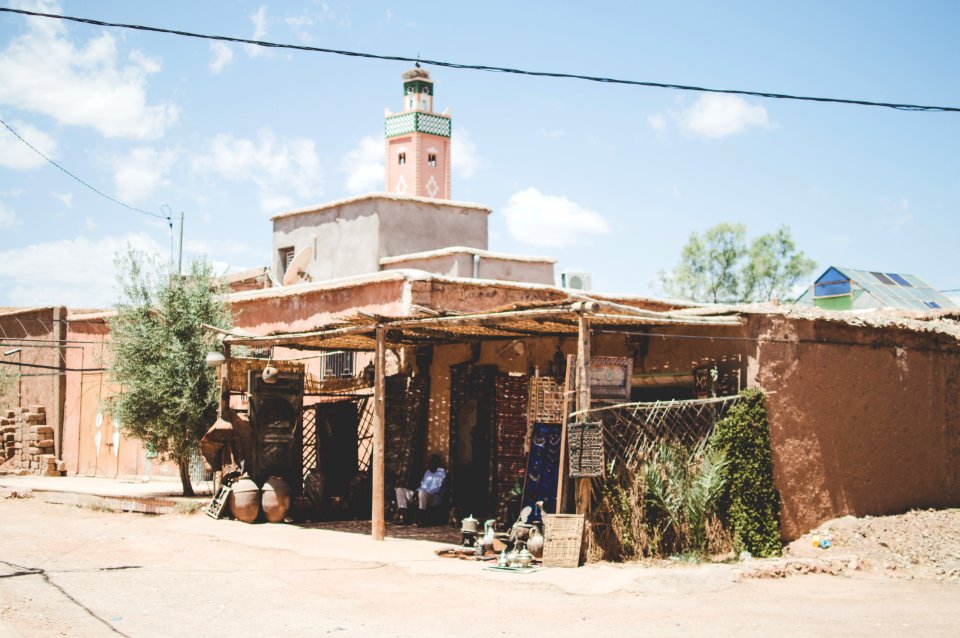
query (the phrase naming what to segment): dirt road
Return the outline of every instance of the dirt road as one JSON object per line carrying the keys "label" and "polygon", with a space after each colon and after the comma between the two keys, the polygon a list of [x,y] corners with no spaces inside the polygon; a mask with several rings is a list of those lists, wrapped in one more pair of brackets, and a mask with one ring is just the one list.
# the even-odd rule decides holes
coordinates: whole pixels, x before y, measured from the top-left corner
{"label": "dirt road", "polygon": [[851,578],[820,575],[736,582],[735,566],[682,567],[663,569],[603,565],[518,575],[484,571],[477,563],[435,558],[431,543],[398,540],[376,543],[363,536],[278,525],[249,526],[231,521],[214,521],[200,514],[191,516],[116,514],[42,503],[32,499],[0,501],[0,636],[295,636],[332,634],[348,636],[529,636],[732,635],[955,636],[960,625],[960,587],[954,584],[895,580],[869,575]]}

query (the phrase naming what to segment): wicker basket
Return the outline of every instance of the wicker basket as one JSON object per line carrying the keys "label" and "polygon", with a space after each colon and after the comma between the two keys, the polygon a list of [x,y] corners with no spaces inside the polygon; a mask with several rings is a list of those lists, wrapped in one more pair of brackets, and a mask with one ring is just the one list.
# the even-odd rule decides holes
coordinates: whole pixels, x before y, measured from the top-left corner
{"label": "wicker basket", "polygon": [[542,560],[545,567],[575,567],[579,566],[583,538],[584,524],[584,516],[580,514],[542,514],[544,530],[544,546]]}

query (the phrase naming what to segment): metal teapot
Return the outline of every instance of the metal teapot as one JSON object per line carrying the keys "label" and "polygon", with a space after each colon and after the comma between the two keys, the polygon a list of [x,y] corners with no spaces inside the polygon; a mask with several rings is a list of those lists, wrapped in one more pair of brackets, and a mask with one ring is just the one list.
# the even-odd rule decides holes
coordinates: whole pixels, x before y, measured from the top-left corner
{"label": "metal teapot", "polygon": [[461,523],[461,533],[465,534],[478,535],[480,534],[480,524],[478,520],[471,515],[468,515],[468,517],[464,518]]}

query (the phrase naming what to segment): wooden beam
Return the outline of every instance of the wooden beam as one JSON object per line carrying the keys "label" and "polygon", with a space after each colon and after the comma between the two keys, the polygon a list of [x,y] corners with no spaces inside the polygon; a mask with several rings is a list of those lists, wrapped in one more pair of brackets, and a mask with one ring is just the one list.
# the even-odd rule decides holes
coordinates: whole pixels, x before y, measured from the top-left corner
{"label": "wooden beam", "polygon": [[379,324],[376,328],[375,372],[373,426],[372,477],[372,494],[371,535],[374,540],[384,540],[385,536],[385,381],[386,347],[385,340],[386,328]]}
{"label": "wooden beam", "polygon": [[223,346],[224,361],[221,365],[220,378],[221,379],[219,413],[221,417],[226,418],[227,412],[229,408],[230,394],[230,383],[229,374],[231,355],[231,345],[225,342],[221,345]]}
{"label": "wooden beam", "polygon": [[[588,312],[585,310],[580,312],[578,322],[578,347],[576,385],[577,411],[585,416],[590,408],[591,398],[589,374],[591,341],[590,336],[590,317]],[[576,482],[576,513],[585,515],[585,519],[589,519],[591,503],[591,478],[578,478]]]}
{"label": "wooden beam", "polygon": [[563,513],[565,508],[565,491],[568,478],[568,463],[566,458],[567,450],[567,425],[571,409],[571,400],[574,391],[573,384],[573,376],[577,358],[573,355],[568,355],[566,359],[567,362],[563,387],[563,409],[561,427],[560,458],[558,472],[558,482],[556,502],[556,513]]}

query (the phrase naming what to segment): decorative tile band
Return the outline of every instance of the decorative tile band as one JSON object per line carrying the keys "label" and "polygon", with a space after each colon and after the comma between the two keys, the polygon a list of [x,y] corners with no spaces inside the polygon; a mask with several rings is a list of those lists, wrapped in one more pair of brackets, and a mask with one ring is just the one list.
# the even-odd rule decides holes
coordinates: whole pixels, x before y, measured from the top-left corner
{"label": "decorative tile band", "polygon": [[452,123],[450,118],[434,114],[418,112],[409,112],[387,117],[385,121],[385,137],[390,138],[415,132],[419,132],[446,137],[451,137]]}

